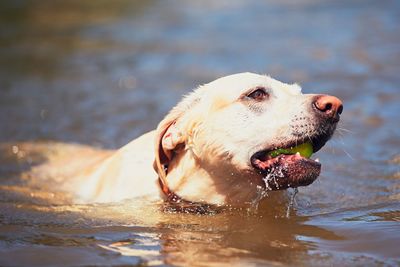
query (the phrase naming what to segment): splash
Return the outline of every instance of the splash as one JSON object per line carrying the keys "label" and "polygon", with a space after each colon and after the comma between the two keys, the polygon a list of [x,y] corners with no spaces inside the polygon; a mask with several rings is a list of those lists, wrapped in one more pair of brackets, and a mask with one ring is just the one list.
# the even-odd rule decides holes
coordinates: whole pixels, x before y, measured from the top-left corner
{"label": "splash", "polygon": [[[259,186],[259,184],[256,188],[256,196],[251,202],[249,207],[248,212],[253,213],[257,213],[260,201],[268,196],[268,191],[272,191],[275,190],[270,186],[273,185],[277,190],[280,187],[277,179],[284,178],[283,170],[285,169],[279,166],[277,167],[272,167],[267,175],[263,179],[265,187]],[[295,202],[295,198],[298,193],[298,187],[294,188],[290,197],[290,201],[287,208],[286,213],[286,217],[290,219],[290,213],[293,207]]]}
{"label": "splash", "polygon": [[272,191],[271,184],[275,185],[275,187],[278,191],[280,187],[280,186],[277,180],[279,178],[284,178],[285,176],[283,172],[283,168],[280,166],[276,166],[278,167],[271,167],[268,172],[268,174],[263,178],[264,184],[265,182],[265,187],[267,191]]}
{"label": "splash", "polygon": [[255,213],[258,211],[258,207],[261,200],[268,196],[268,191],[271,191],[271,189],[266,189],[261,186],[257,185],[256,190],[256,196],[252,201],[248,210],[249,213]]}

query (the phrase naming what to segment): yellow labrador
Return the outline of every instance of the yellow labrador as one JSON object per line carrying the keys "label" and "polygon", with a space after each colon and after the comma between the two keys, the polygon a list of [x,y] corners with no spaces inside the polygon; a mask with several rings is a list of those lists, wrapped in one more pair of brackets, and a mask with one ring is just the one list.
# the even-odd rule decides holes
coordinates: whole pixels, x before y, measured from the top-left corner
{"label": "yellow labrador", "polygon": [[274,190],[309,185],[319,176],[321,166],[319,162],[309,158],[311,148],[315,153],[324,145],[334,132],[342,109],[342,102],[336,97],[324,95],[301,94],[301,88],[296,84],[286,84],[267,76],[250,73],[240,73],[218,79],[200,87],[186,97],[161,121],[156,130],[147,133],[96,163],[79,176],[73,187],[82,202],[109,202],[138,197],[153,200],[166,200],[174,202],[202,203],[216,205],[242,205],[256,199],[260,189],[265,190]]}

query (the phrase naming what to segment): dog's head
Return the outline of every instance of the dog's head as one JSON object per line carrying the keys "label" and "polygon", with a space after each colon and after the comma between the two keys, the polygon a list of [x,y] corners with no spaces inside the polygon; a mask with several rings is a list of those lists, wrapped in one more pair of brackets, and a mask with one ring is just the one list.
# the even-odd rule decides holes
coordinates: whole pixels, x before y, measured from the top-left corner
{"label": "dog's head", "polygon": [[265,76],[249,73],[242,73],[221,78],[200,87],[181,101],[159,124],[156,135],[156,150],[155,169],[159,175],[168,185],[169,189],[187,200],[217,204],[242,203],[252,201],[257,195],[258,189],[273,190],[309,185],[319,176],[321,164],[309,158],[310,154],[319,150],[333,134],[342,111],[342,102],[334,96],[302,94],[299,86],[295,84],[289,85]]}

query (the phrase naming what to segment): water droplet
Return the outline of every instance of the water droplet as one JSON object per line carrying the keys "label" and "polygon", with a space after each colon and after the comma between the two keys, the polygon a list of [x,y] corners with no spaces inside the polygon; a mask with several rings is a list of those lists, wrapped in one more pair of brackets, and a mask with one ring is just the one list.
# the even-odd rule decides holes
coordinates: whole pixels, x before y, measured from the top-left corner
{"label": "water droplet", "polygon": [[295,198],[298,192],[298,188],[294,188],[294,190],[291,196],[289,204],[287,209],[286,216],[288,218],[290,218],[290,212],[294,204],[295,200]]}
{"label": "water droplet", "polygon": [[261,186],[257,185],[256,190],[256,196],[252,201],[248,210],[249,212],[253,212],[253,213],[257,212],[259,203],[261,200],[267,196],[268,196],[267,191],[269,191],[265,189]]}
{"label": "water droplet", "polygon": [[40,112],[40,115],[41,119],[45,119],[47,117],[48,111],[46,109],[42,109]]}
{"label": "water droplet", "polygon": [[120,88],[129,89],[134,89],[136,87],[137,81],[135,76],[131,75],[126,75],[128,76],[122,77],[120,78],[118,84]]}
{"label": "water droplet", "polygon": [[16,154],[20,151],[19,150],[18,146],[14,146],[16,145],[12,146],[12,151],[15,155]]}

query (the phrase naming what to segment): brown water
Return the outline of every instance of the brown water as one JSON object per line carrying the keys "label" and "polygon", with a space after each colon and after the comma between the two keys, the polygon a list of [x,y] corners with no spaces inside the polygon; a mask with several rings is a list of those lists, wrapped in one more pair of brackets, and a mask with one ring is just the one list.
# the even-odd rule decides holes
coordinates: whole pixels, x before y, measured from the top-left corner
{"label": "brown water", "polygon": [[[250,266],[279,265],[300,266],[400,266],[400,5],[398,1],[266,1],[203,1],[199,2],[151,1],[0,1],[0,265],[53,266],[119,265]],[[54,191],[55,181],[40,182],[23,174],[36,164],[54,155],[70,158],[86,147],[117,148],[146,131],[154,128],[163,115],[191,88],[220,76],[243,71],[267,73],[283,81],[301,83],[305,92],[331,93],[344,101],[345,110],[335,137],[318,155],[323,165],[322,176],[309,187],[300,189],[289,218],[285,217],[288,201],[274,194],[261,204],[257,212],[229,211],[213,216],[162,213],[154,206],[144,207],[135,200],[105,205],[70,205],[64,197]],[[42,143],[51,139],[58,143]]]}

